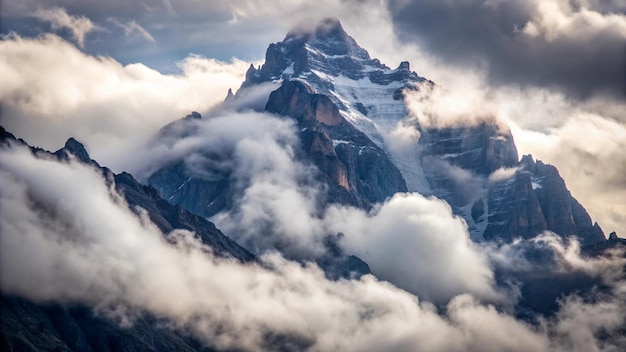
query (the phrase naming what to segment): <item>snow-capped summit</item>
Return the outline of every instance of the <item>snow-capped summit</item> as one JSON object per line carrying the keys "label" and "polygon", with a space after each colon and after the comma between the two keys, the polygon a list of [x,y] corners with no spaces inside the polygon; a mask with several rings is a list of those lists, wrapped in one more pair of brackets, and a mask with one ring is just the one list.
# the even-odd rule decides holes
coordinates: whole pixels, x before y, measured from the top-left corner
{"label": "snow-capped summit", "polygon": [[347,34],[337,19],[324,19],[316,28],[306,30],[296,29],[289,32],[283,41],[270,44],[267,50],[265,63],[257,68],[251,66],[238,94],[246,95],[246,89],[262,83],[274,82],[278,84],[291,80],[297,80],[309,88],[312,92],[326,96],[336,105],[344,119],[364,134],[380,148],[387,150],[390,157],[403,175],[409,190],[430,193],[427,183],[419,164],[414,162],[418,156],[415,150],[391,150],[387,148],[398,124],[409,115],[403,99],[405,89],[416,89],[419,83],[428,81],[411,70],[408,61],[401,62],[395,70],[377,60],[372,58],[366,50],[359,46],[353,38]]}
{"label": "snow-capped summit", "polygon": [[270,44],[267,50],[265,64],[258,69],[251,67],[246,76],[244,86],[274,80],[286,79],[298,77],[305,78],[316,71],[332,75],[347,75],[354,79],[362,79],[367,71],[366,67],[382,69],[386,68],[377,61],[371,59],[368,52],[357,44],[355,40],[345,32],[339,21],[335,19],[325,19],[315,29],[296,29],[289,32],[282,42]]}
{"label": "snow-capped summit", "polygon": [[410,71],[408,62],[403,62],[394,70],[383,64],[377,59],[372,59],[367,51],[358,45],[354,39],[346,33],[338,20],[333,18],[324,19],[315,29],[296,29],[289,32],[283,41],[270,44],[266,53],[265,63],[259,68],[251,66],[246,75],[246,81],[242,84],[243,88],[259,83],[299,78],[304,80],[318,90],[323,93],[333,90],[333,77],[342,77],[357,81],[369,78],[369,82],[386,85],[392,82],[424,81],[415,73]]}
{"label": "snow-capped summit", "polygon": [[333,57],[345,56],[363,60],[370,60],[369,54],[364,48],[360,47],[352,37],[346,33],[338,19],[334,18],[326,18],[319,23],[313,30],[299,29],[294,29],[287,34],[284,40],[285,43],[293,42],[297,43],[306,42],[309,46],[318,50],[325,55]]}

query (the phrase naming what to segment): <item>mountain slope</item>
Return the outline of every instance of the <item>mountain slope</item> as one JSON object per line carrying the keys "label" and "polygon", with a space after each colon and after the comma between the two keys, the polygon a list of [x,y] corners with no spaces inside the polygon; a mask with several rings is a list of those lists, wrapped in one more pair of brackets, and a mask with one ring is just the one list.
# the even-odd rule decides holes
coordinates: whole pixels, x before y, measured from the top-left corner
{"label": "mountain slope", "polygon": [[[320,174],[319,178],[327,187],[327,203],[347,204],[367,209],[398,192],[417,192],[442,198],[467,222],[472,238],[477,241],[497,239],[507,241],[517,237],[531,238],[548,229],[564,237],[576,236],[585,244],[603,241],[604,235],[598,224],[593,224],[585,209],[571,196],[558,172],[546,171],[554,168],[539,162],[534,166],[520,160],[510,130],[491,117],[451,126],[423,126],[411,118],[405,99],[405,92],[431,87],[435,84],[411,71],[408,62],[403,62],[394,70],[374,59],[349,36],[335,18],[322,21],[313,31],[291,31],[283,41],[268,46],[264,65],[257,68],[250,67],[240,88],[234,96],[231,91],[223,107],[260,109],[258,105],[246,105],[247,98],[259,89],[274,89],[265,100],[265,111],[289,117],[296,121],[303,154],[301,158],[315,165]],[[197,177],[182,161],[169,164],[152,174],[148,181],[163,197],[205,216],[211,216],[231,206],[234,195],[231,178],[207,167],[204,171],[216,176],[211,181]],[[398,148],[398,131],[406,127],[415,130],[417,137]],[[206,154],[219,161],[224,158],[207,149]]]}

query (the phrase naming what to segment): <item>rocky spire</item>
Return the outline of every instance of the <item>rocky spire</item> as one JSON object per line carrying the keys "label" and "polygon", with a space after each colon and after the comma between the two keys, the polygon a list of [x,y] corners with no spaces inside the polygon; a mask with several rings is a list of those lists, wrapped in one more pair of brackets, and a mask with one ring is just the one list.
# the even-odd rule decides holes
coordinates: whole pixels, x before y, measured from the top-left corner
{"label": "rocky spire", "polygon": [[323,20],[313,28],[297,28],[289,32],[283,41],[270,44],[266,52],[265,62],[260,68],[250,67],[246,74],[246,81],[242,84],[242,88],[265,82],[301,76],[314,70],[334,76],[342,75],[355,79],[361,79],[367,75],[365,66],[380,70],[390,69],[376,60],[371,59],[367,51],[358,45],[354,39],[345,32],[339,20],[331,17]]}
{"label": "rocky spire", "polygon": [[369,61],[370,57],[367,51],[358,45],[352,37],[346,33],[338,19],[334,18],[326,18],[319,23],[314,29],[310,30],[295,29],[288,33],[283,42],[298,42],[308,46],[312,49],[319,51],[325,55],[334,56],[340,56],[344,55]]}
{"label": "rocky spire", "polygon": [[54,153],[62,159],[68,159],[70,153],[80,161],[84,163],[90,164],[92,162],[91,158],[88,153],[83,144],[73,138],[69,138],[66,142],[63,148]]}

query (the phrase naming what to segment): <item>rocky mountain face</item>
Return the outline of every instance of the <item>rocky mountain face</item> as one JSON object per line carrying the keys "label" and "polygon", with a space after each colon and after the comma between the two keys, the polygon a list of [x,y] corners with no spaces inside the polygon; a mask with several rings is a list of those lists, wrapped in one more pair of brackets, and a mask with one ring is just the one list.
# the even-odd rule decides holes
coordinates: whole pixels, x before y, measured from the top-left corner
{"label": "rocky mountain face", "polygon": [[[328,188],[328,202],[352,205],[366,209],[398,192],[417,192],[446,200],[455,212],[466,220],[473,239],[509,241],[517,237],[531,238],[548,229],[564,237],[576,236],[585,244],[603,241],[604,234],[598,225],[593,223],[585,210],[571,195],[554,167],[525,157],[520,161],[510,130],[490,117],[478,122],[439,127],[423,126],[411,119],[404,98],[406,90],[418,90],[421,86],[434,84],[410,70],[409,62],[403,62],[394,70],[374,59],[347,34],[336,19],[326,19],[313,31],[291,31],[283,41],[268,46],[264,65],[258,67],[250,66],[245,80],[236,94],[229,93],[226,105],[241,100],[258,86],[270,83],[277,87],[267,98],[264,111],[294,119],[298,126],[303,158],[317,167],[319,178]],[[229,175],[216,174],[215,179],[208,180],[195,177],[182,162],[175,162],[153,173],[148,181],[165,198],[204,216],[210,216],[232,205],[233,190]],[[420,136],[409,148],[392,148],[395,128],[400,124],[413,126]]]}
{"label": "rocky mountain face", "polygon": [[353,80],[359,80],[367,78],[370,82],[383,85],[396,81],[409,80],[421,81],[425,80],[409,70],[408,62],[401,63],[397,70],[391,70],[377,59],[372,59],[367,51],[358,45],[353,38],[346,33],[337,19],[324,19],[313,31],[303,31],[295,30],[289,33],[282,42],[270,44],[267,50],[265,63],[259,68],[250,67],[246,75],[246,79],[241,88],[245,88],[257,84],[281,79],[286,80],[296,77],[307,78],[307,83],[317,87],[324,87],[329,90],[333,90],[333,84],[323,76],[328,75],[335,77],[343,76]]}
{"label": "rocky mountain face", "polygon": [[329,186],[329,195],[333,202],[353,205],[364,208],[370,208],[372,204],[381,202],[397,192],[406,192],[406,186],[401,174],[387,156],[383,149],[374,144],[368,137],[345,120],[337,107],[327,96],[314,93],[311,87],[297,80],[284,82],[279,89],[271,93],[266,107],[266,111],[294,118],[298,124],[302,146],[307,158],[322,172],[325,183]]}
{"label": "rocky mountain face", "polygon": [[[325,20],[314,33],[290,32],[283,42],[271,44],[267,51],[265,64],[257,69],[251,66],[241,87],[236,95],[228,95],[227,101],[232,103],[260,84],[280,81],[280,87],[270,94],[265,105],[264,111],[293,118],[299,127],[303,157],[317,166],[320,172],[319,178],[328,188],[329,200],[336,203],[352,205],[367,209],[398,192],[406,192],[407,188],[404,178],[383,148],[382,142],[375,143],[372,139],[345,116],[346,109],[368,109],[360,102],[350,103],[343,101],[341,97],[330,93],[336,87],[328,78],[329,74],[346,75],[354,79],[388,83],[394,80],[417,82],[425,80],[409,70],[406,63],[396,70],[392,70],[373,59],[347,35],[337,20]],[[151,175],[148,181],[167,199],[204,216],[210,216],[232,206],[233,188],[228,175],[222,175],[210,180],[197,178],[180,162],[175,162]],[[382,92],[377,95],[395,97],[394,103],[401,103],[401,87],[394,83],[390,92]],[[370,121],[369,131],[377,133]],[[219,155],[209,155],[214,159],[220,159]],[[170,127],[161,132],[166,134]]]}
{"label": "rocky mountain face", "polygon": [[[212,177],[193,177],[196,175],[188,167],[183,160],[176,160],[151,174],[147,181],[149,185],[153,186],[164,199],[173,204],[179,205],[203,217],[209,217],[224,209],[231,208],[233,191],[228,174],[216,169],[209,170]],[[203,118],[199,113],[194,112],[184,118],[163,127],[157,137],[158,140],[184,138],[191,133],[186,126],[189,121],[197,120]],[[206,151],[207,158],[218,163],[230,156]]]}
{"label": "rocky mountain face", "polygon": [[[524,155],[520,163],[520,171],[516,174],[515,183],[516,188],[526,190],[515,199],[527,199],[528,207],[534,209],[533,216],[526,218],[521,218],[522,225],[528,224],[541,225],[537,229],[553,231],[558,234],[576,235],[584,245],[589,245],[606,240],[603,232],[597,223],[593,223],[587,212],[577,200],[572,197],[558,171],[554,166],[545,164],[540,161],[534,161],[531,155]],[[521,231],[524,227],[519,225],[511,230],[514,236],[516,227]],[[531,235],[536,231],[526,231]]]}

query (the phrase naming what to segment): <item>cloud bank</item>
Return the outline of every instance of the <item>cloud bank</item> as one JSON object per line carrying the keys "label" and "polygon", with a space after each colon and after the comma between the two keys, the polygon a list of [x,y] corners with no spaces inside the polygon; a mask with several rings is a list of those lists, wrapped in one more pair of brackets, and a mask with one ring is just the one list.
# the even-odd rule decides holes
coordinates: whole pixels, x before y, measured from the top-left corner
{"label": "cloud bank", "polygon": [[626,92],[626,46],[626,14],[623,4],[619,6],[619,0],[601,2],[553,0],[546,1],[528,0],[512,2],[475,0],[467,1],[392,1],[390,7],[396,32],[404,40],[416,42],[426,51],[433,53],[437,58],[453,66],[472,70],[481,69],[491,84],[502,85],[536,86],[561,90],[573,97],[582,98],[606,94],[622,98]]}
{"label": "cloud bank", "polygon": [[182,162],[189,177],[204,179],[227,178],[233,189],[233,207],[215,215],[211,219],[221,229],[255,254],[277,249],[289,258],[314,260],[324,253],[323,239],[329,235],[344,234],[341,244],[347,252],[357,254],[369,264],[377,276],[431,301],[446,303],[455,295],[468,291],[483,299],[496,299],[499,295],[493,287],[493,275],[485,257],[480,254],[469,238],[466,224],[460,219],[453,216],[450,208],[445,202],[415,194],[399,194],[370,213],[359,209],[334,206],[327,209],[324,203],[324,188],[316,179],[316,168],[297,157],[302,153],[294,121],[267,114],[244,112],[222,111],[218,114],[202,120],[191,119],[179,122],[175,134],[165,137],[148,149],[138,162],[149,165],[144,173],[137,173],[145,179],[154,170],[175,161]]}
{"label": "cloud bank", "polygon": [[[589,304],[570,297],[554,320],[547,321],[543,328],[532,327],[477,301],[469,295],[456,296],[440,314],[431,304],[421,302],[414,296],[369,276],[356,280],[328,281],[316,266],[292,263],[273,253],[262,257],[263,266],[216,258],[188,232],[178,231],[169,235],[177,240],[169,244],[145,216],[138,217],[128,210],[121,197],[105,185],[101,175],[89,166],[71,161],[64,163],[36,158],[24,147],[0,150],[0,176],[5,187],[0,195],[1,263],[0,287],[4,293],[19,294],[39,302],[70,302],[88,305],[106,314],[147,311],[171,321],[179,328],[194,335],[209,346],[250,350],[272,350],[278,347],[269,336],[279,336],[300,350],[404,350],[534,351],[621,348],[624,339],[596,339],[601,332],[613,333],[623,320],[623,302],[605,301]],[[590,262],[589,267],[601,267],[599,263]]]}
{"label": "cloud bank", "polygon": [[193,55],[178,63],[182,73],[168,76],[139,63],[123,66],[112,58],[91,56],[82,52],[70,43],[51,33],[30,39],[13,34],[3,37],[0,43],[0,74],[3,78],[3,84],[0,88],[0,118],[2,125],[14,133],[45,148],[55,149],[61,146],[67,138],[74,137],[86,142],[90,151],[96,159],[118,171],[131,168],[133,163],[119,158],[131,150],[136,149],[158,131],[160,127],[195,110],[205,111],[225,98],[227,89],[239,87],[249,63],[237,60],[228,63]]}

